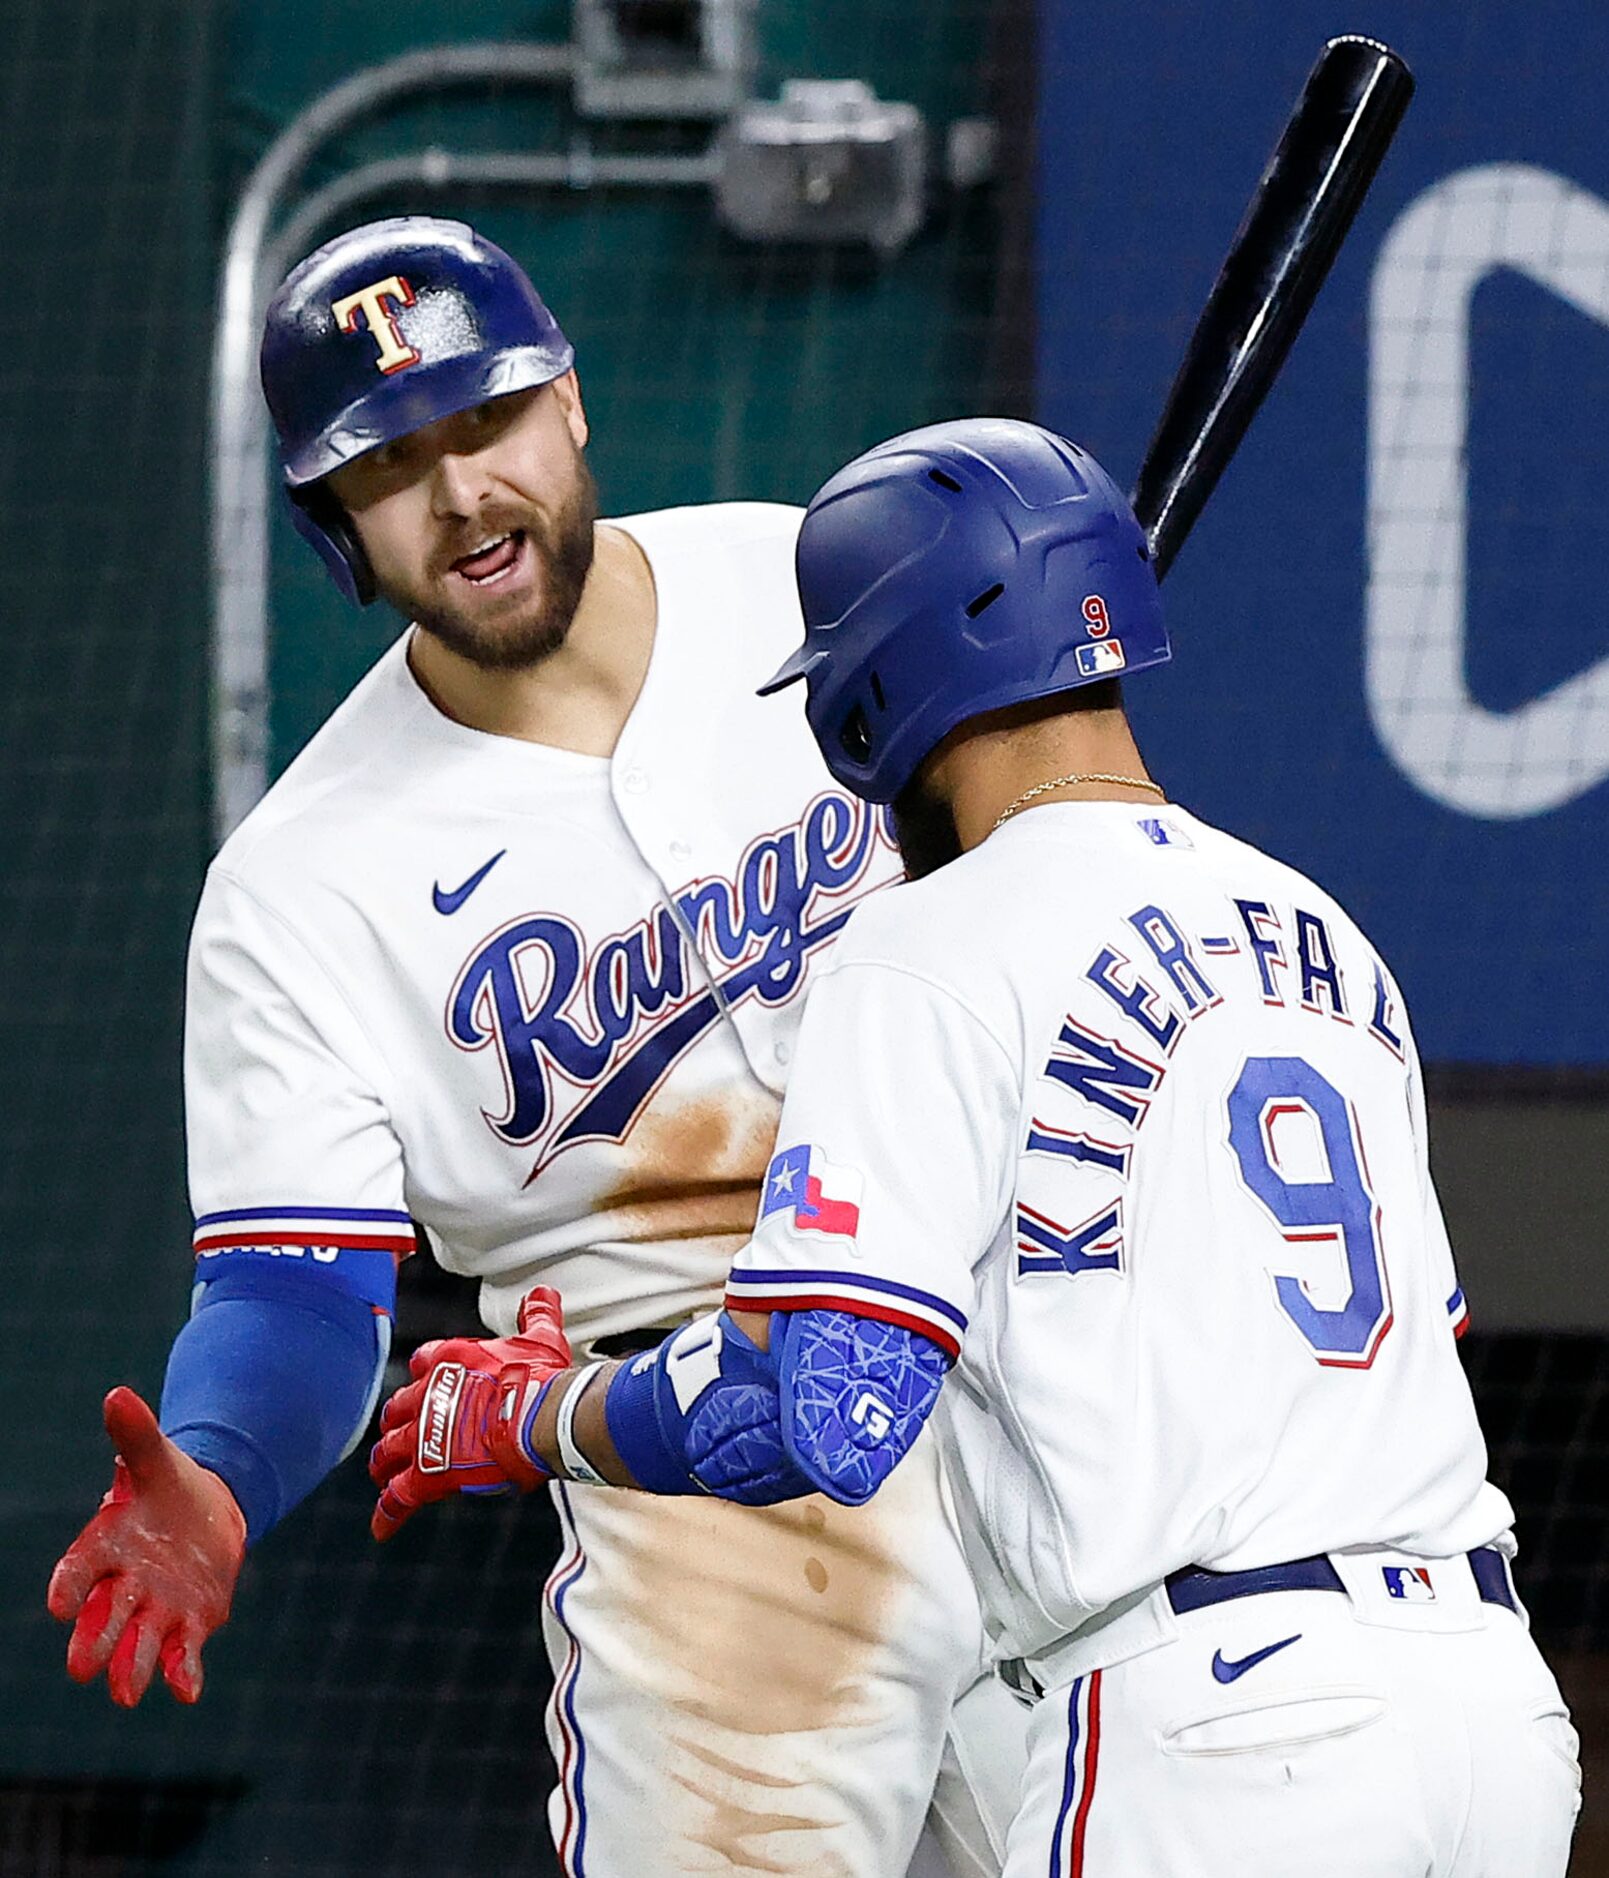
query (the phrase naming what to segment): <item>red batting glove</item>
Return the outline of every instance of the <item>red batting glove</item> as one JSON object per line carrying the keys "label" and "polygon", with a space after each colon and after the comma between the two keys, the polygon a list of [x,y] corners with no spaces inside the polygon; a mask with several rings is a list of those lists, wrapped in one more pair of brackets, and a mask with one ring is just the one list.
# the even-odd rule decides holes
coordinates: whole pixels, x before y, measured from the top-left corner
{"label": "red batting glove", "polygon": [[381,1414],[381,1437],[370,1453],[369,1472],[382,1492],[371,1519],[371,1531],[378,1542],[387,1540],[421,1507],[460,1492],[489,1493],[531,1489],[552,1472],[517,1439],[553,1378],[571,1366],[571,1353],[562,1327],[562,1308],[557,1293],[539,1285],[521,1301],[519,1335],[505,1339],[452,1339],[423,1344],[410,1361],[411,1382],[393,1394]]}
{"label": "red batting glove", "polygon": [[570,1369],[573,1359],[563,1325],[560,1295],[549,1287],[537,1286],[525,1295],[520,1304],[517,1352],[502,1364],[498,1374],[499,1399],[496,1420],[489,1431],[492,1456],[516,1485],[552,1477],[553,1471],[534,1444],[534,1422],[540,1404],[555,1380]]}
{"label": "red batting glove", "polygon": [[185,1454],[163,1435],[149,1406],[131,1389],[119,1386],[106,1395],[102,1414],[116,1453],[113,1484],[96,1513],[59,1562],[50,1581],[46,1603],[54,1618],[75,1624],[67,1649],[67,1672],[76,1682],[89,1683],[104,1667],[112,1700],[130,1709],[141,1700],[159,1664],[172,1694],[187,1705],[198,1701],[203,1685],[201,1645],[227,1618],[244,1553],[246,1521],[225,1482]]}

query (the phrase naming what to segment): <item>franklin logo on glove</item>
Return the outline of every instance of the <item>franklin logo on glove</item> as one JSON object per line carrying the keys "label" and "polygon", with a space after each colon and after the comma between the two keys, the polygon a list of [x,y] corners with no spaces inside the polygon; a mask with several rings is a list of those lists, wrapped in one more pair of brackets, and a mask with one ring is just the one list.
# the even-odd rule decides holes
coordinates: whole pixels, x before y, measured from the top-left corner
{"label": "franklin logo on glove", "polygon": [[418,1449],[418,1464],[422,1472],[445,1472],[449,1464],[449,1440],[454,1415],[464,1386],[465,1371],[461,1363],[440,1364],[431,1375],[423,1427]]}

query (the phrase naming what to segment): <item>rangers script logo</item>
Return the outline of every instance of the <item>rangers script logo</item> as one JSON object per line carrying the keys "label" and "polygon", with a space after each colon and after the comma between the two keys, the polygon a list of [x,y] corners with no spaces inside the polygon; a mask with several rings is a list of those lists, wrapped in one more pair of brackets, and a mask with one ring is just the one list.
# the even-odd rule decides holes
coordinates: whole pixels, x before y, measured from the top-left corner
{"label": "rangers script logo", "polygon": [[[588,949],[582,932],[564,915],[537,912],[508,922],[479,945],[453,984],[444,1017],[449,1037],[460,1050],[496,1048],[507,1096],[501,1112],[482,1111],[494,1134],[511,1145],[531,1144],[550,1132],[556,1119],[553,1074],[589,1092],[544,1146],[537,1167],[580,1140],[622,1140],[646,1101],[674,1064],[722,1015],[750,996],[780,1006],[798,991],[811,951],[841,930],[883,834],[879,811],[841,794],[827,793],[814,800],[798,825],[757,838],[744,853],[735,877],[697,880],[642,921]],[[711,989],[689,948],[694,939],[705,959],[723,968]]]}

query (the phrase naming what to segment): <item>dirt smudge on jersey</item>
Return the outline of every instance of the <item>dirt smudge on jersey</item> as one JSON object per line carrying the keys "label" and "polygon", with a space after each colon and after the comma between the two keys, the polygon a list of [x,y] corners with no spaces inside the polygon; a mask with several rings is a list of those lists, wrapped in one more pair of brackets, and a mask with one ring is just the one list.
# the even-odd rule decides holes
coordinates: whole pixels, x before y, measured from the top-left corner
{"label": "dirt smudge on jersey", "polygon": [[618,1177],[598,1199],[594,1212],[600,1239],[640,1242],[717,1239],[727,1260],[754,1227],[763,1177],[773,1151],[781,1103],[758,1085],[649,1110],[639,1121],[620,1150],[622,1165]]}

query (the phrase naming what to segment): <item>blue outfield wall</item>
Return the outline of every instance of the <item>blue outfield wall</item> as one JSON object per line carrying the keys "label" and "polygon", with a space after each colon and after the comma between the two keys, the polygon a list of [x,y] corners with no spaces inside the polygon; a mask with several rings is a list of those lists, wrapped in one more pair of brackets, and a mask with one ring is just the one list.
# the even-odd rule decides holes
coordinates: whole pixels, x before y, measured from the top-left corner
{"label": "blue outfield wall", "polygon": [[1609,1061],[1609,1002],[1597,995],[1609,941],[1609,595],[1609,147],[1602,107],[1609,11],[1593,0],[1544,0],[1519,12],[1495,0],[1378,0],[1357,8],[1228,0],[1211,8],[1106,0],[1042,0],[1036,275],[1038,413],[1132,480],[1192,325],[1254,184],[1318,48],[1337,30],[1369,32],[1403,51],[1420,83],[1405,124],[1305,332],[1167,582],[1174,666],[1134,680],[1129,699],[1150,762],[1180,801],[1307,870],[1356,912],[1402,980],[1426,1059],[1485,1064],[1601,1065]]}

